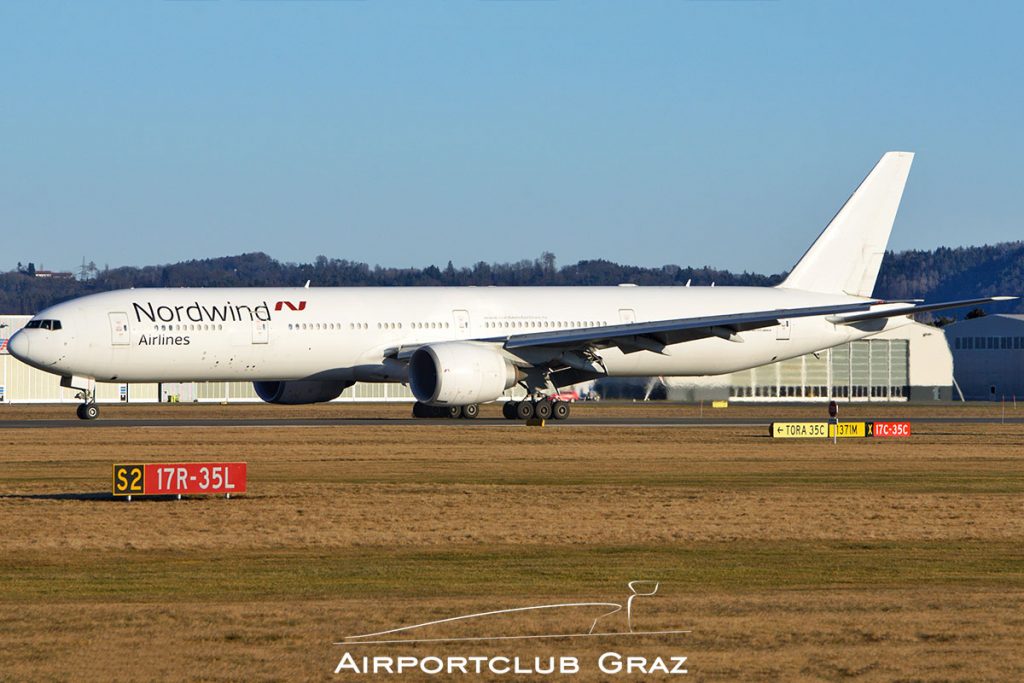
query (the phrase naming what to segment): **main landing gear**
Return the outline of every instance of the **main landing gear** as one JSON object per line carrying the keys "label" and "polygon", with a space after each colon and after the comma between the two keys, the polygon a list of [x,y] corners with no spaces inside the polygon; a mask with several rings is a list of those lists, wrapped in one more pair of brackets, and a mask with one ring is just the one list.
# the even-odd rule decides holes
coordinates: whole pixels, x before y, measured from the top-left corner
{"label": "main landing gear", "polygon": [[[568,419],[570,412],[570,402],[555,400],[543,397],[535,400],[507,401],[502,406],[502,413],[505,418],[511,420],[528,420],[533,418],[563,420]],[[417,402],[413,406],[412,415],[416,418],[431,418],[474,419],[479,416],[480,408],[479,403],[460,406],[437,407]]]}
{"label": "main landing gear", "polygon": [[532,418],[564,420],[568,418],[570,413],[570,404],[564,401],[541,398],[536,400],[508,401],[502,407],[503,416],[507,419],[514,420],[528,420]]}
{"label": "main landing gear", "polygon": [[417,401],[413,406],[413,417],[420,418],[430,418],[475,419],[479,414],[480,409],[478,404],[470,404],[463,406],[451,406],[445,407],[431,406]]}

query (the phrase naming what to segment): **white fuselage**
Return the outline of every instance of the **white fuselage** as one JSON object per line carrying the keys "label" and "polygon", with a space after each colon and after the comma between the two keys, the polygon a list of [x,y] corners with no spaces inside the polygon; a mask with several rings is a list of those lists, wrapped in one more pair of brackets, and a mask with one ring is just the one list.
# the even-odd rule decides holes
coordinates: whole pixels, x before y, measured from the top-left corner
{"label": "white fuselage", "polygon": [[[137,289],[100,293],[56,305],[38,314],[35,319],[59,320],[60,330],[36,328],[22,331],[18,355],[37,367],[59,375],[93,378],[101,382],[193,381],[267,381],[308,379],[405,382],[401,365],[384,361],[399,348],[441,341],[500,338],[529,333],[735,313],[854,303],[863,299],[781,288],[743,287],[618,287],[300,288],[225,288]],[[885,323],[869,327],[831,324],[823,316],[788,320],[779,325],[740,333],[741,342],[715,337],[671,345],[662,353],[643,351],[626,354],[614,347],[600,351],[609,376],[692,376],[731,372],[813,352],[877,333]]]}

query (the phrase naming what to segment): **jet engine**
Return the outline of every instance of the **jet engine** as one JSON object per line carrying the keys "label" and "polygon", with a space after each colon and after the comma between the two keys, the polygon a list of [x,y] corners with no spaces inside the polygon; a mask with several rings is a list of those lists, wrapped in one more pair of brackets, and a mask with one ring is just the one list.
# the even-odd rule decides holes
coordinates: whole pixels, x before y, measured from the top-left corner
{"label": "jet engine", "polygon": [[292,405],[325,402],[335,399],[354,382],[334,381],[301,380],[299,381],[257,381],[253,383],[255,391],[259,398],[267,403]]}
{"label": "jet engine", "polygon": [[409,378],[411,390],[419,402],[431,405],[465,405],[496,400],[505,389],[512,387],[523,375],[518,369],[496,350],[488,346],[469,342],[442,342],[421,347],[412,354],[409,365]]}

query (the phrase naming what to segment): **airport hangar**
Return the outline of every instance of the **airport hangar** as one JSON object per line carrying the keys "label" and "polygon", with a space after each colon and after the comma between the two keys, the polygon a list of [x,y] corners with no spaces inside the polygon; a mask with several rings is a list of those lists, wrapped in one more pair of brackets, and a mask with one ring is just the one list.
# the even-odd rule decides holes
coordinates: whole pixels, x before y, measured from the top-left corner
{"label": "airport hangar", "polygon": [[1013,401],[1024,396],[1024,315],[1000,314],[979,317],[954,323],[943,328],[954,359],[955,379],[967,400]]}
{"label": "airport hangar", "polygon": [[[917,322],[825,351],[730,374],[697,378],[668,378],[654,397],[683,401],[727,399],[736,402],[809,402],[835,400],[854,402],[948,401],[961,396],[953,390],[953,355],[941,330]],[[182,402],[239,403],[260,402],[250,382],[185,382],[155,384],[97,384],[98,403],[131,403]],[[0,347],[0,403],[78,403],[75,390],[60,388],[56,376],[26,366]],[[339,402],[412,402],[414,398],[406,385],[358,383],[335,400]],[[652,396],[653,382],[647,378],[600,380],[596,386],[597,394],[606,398],[642,398]],[[0,345],[30,320],[31,316],[0,316]],[[1024,335],[1024,316],[1010,316],[1018,326],[1017,335]],[[988,398],[986,391],[967,394],[967,398]],[[1020,378],[1020,359],[1024,351],[1017,351],[1017,374]],[[519,398],[521,388],[505,394]]]}

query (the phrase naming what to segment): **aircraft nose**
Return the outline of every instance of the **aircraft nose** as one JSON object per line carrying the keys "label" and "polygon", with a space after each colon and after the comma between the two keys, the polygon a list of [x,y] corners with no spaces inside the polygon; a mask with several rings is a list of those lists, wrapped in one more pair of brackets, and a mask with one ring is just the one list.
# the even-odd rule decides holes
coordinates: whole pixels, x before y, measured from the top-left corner
{"label": "aircraft nose", "polygon": [[17,331],[8,341],[8,350],[14,357],[23,362],[27,360],[29,353],[29,337],[22,331]]}

